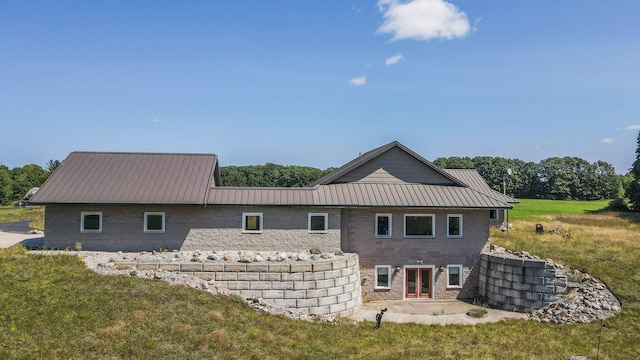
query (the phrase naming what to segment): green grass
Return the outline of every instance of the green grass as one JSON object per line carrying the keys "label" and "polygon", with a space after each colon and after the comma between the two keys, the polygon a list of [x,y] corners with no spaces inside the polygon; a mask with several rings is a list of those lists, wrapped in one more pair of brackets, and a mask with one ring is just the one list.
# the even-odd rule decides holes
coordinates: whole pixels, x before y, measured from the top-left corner
{"label": "green grass", "polygon": [[[347,359],[565,359],[572,355],[582,355],[594,360],[596,356],[600,324],[556,325],[517,320],[470,326],[432,326],[383,322],[382,329],[374,330],[373,322],[354,324],[348,320],[335,324],[295,321],[254,311],[236,297],[215,296],[182,286],[171,286],[161,281],[120,276],[101,276],[87,269],[77,256],[51,256],[31,254],[20,248],[0,250],[0,359],[198,359],[202,358],[239,359]],[[640,226],[635,216],[600,213],[593,215],[554,215],[543,219],[546,227],[556,223],[572,230],[568,241],[556,234],[535,235],[535,220],[514,219],[514,230],[507,234],[492,230],[492,242],[513,250],[523,250],[587,272],[606,282],[623,303],[623,313],[605,322],[599,359],[640,359]],[[574,204],[558,204],[561,209]]]}
{"label": "green grass", "polygon": [[3,223],[19,221],[37,219],[44,219],[44,206],[13,207],[15,206],[0,206],[0,223]]}
{"label": "green grass", "polygon": [[605,209],[611,200],[583,201],[563,201],[551,200],[529,199],[517,199],[521,202],[518,204],[514,204],[514,208],[508,212],[510,219],[533,220],[539,220],[550,217],[548,215],[562,215],[567,214],[582,215]]}

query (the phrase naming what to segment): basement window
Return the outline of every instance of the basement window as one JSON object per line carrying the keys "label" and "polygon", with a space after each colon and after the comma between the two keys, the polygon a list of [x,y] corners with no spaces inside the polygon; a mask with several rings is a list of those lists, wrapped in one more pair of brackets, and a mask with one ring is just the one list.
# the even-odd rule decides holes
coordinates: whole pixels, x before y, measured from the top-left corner
{"label": "basement window", "polygon": [[462,265],[447,265],[447,288],[462,288],[462,269],[463,269]]}
{"label": "basement window", "polygon": [[144,212],[144,233],[163,233],[165,230],[165,212]]}
{"label": "basement window", "polygon": [[263,213],[243,213],[242,218],[242,229],[243,233],[262,233],[263,227]]}
{"label": "basement window", "polygon": [[391,289],[391,265],[375,265],[375,280],[374,289]]}
{"label": "basement window", "polygon": [[327,233],[328,227],[328,213],[308,213],[308,229],[309,233]]}
{"label": "basement window", "polygon": [[102,212],[81,212],[81,232],[102,232]]}

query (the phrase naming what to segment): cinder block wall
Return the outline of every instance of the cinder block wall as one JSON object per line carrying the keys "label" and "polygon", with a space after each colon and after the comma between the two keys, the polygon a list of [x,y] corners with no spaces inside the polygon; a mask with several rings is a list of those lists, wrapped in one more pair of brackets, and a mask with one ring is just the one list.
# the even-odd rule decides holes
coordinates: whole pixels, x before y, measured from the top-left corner
{"label": "cinder block wall", "polygon": [[360,310],[362,303],[358,257],[356,254],[346,254],[331,259],[318,261],[301,261],[293,263],[262,262],[256,263],[234,263],[202,262],[177,264],[169,263],[117,262],[116,267],[122,269],[157,270],[182,272],[191,274],[205,280],[214,280],[232,293],[244,297],[257,297],[274,304],[288,307],[307,314],[348,316]]}
{"label": "cinder block wall", "polygon": [[567,291],[567,277],[565,271],[543,260],[510,257],[484,253],[481,255],[480,270],[479,295],[487,300],[490,305],[511,311],[528,312],[533,308],[538,309],[561,299]]}
{"label": "cinder block wall", "polygon": [[[83,250],[110,251],[136,251],[165,249],[230,251],[235,250],[301,252],[315,247],[325,252],[333,252],[340,249],[340,210],[331,209],[296,207],[214,207],[192,206],[146,206],[50,205],[46,206],[44,246],[48,248],[74,248],[76,243],[81,243]],[[98,211],[103,213],[102,233],[80,232],[81,211]],[[260,234],[242,233],[242,212],[262,212],[264,229]],[[165,233],[144,233],[144,212],[165,212]],[[308,233],[308,213],[328,213],[328,233]]]}

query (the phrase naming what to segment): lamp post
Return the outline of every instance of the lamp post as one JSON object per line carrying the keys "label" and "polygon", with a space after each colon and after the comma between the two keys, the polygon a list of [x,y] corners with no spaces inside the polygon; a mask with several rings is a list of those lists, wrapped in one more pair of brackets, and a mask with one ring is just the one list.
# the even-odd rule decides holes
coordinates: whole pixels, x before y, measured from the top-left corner
{"label": "lamp post", "polygon": [[[506,178],[512,175],[512,170],[513,169],[509,168],[507,170],[507,175],[503,176],[503,193],[506,197]],[[505,215],[506,227],[506,231],[508,234],[509,230],[509,224],[508,213],[508,209],[505,209],[504,211]]]}

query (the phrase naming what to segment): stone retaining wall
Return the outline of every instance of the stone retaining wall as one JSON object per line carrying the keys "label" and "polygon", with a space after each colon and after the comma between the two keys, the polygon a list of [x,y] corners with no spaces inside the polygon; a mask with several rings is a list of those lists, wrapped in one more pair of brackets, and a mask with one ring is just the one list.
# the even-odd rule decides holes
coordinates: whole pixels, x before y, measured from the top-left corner
{"label": "stone retaining wall", "polygon": [[143,270],[166,271],[188,273],[205,280],[215,280],[218,285],[227,289],[232,293],[246,298],[251,297],[261,298],[266,302],[288,307],[307,314],[348,316],[360,310],[362,302],[358,256],[354,254],[346,254],[332,259],[311,261],[298,261],[293,263],[265,262],[242,263],[234,262],[183,262],[179,263],[145,262],[116,262],[115,267]]}
{"label": "stone retaining wall", "polygon": [[563,268],[546,260],[530,258],[525,258],[503,254],[482,253],[480,259],[479,295],[488,301],[489,305],[512,311],[529,312],[533,309],[539,309],[561,299],[567,291],[568,283],[566,273]]}

